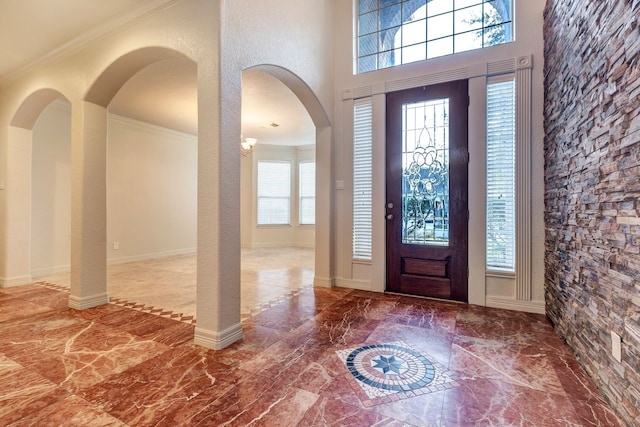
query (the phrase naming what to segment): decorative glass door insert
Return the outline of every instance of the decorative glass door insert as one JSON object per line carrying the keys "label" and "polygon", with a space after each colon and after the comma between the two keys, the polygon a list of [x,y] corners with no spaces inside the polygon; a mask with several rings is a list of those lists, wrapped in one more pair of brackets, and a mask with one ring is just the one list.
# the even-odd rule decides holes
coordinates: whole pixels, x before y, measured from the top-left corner
{"label": "decorative glass door insert", "polygon": [[422,245],[448,245],[449,241],[449,99],[445,98],[402,105],[402,136],[403,140],[402,165],[402,243]]}

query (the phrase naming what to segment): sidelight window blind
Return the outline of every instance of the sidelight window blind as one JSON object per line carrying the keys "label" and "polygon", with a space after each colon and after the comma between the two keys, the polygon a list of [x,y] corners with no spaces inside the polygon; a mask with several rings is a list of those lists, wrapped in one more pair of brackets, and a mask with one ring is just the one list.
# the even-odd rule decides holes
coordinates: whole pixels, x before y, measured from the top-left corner
{"label": "sidelight window blind", "polygon": [[515,129],[515,83],[513,79],[505,81],[504,78],[493,82],[490,81],[487,87],[487,160],[486,205],[487,209],[486,232],[486,260],[487,268],[514,271],[515,267]]}
{"label": "sidelight window blind", "polygon": [[259,161],[257,171],[258,194],[257,197],[257,221],[258,225],[279,225],[290,224],[291,170],[291,166],[289,162]]}
{"label": "sidelight window blind", "polygon": [[372,228],[371,224],[372,218],[372,107],[371,98],[357,102],[354,106],[354,127],[353,150],[353,259],[371,260],[372,247]]}

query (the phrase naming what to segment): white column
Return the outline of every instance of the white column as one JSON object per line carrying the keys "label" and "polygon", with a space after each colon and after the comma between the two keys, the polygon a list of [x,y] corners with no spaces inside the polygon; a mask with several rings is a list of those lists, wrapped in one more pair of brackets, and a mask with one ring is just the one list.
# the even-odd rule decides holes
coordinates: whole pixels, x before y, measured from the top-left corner
{"label": "white column", "polygon": [[[197,275],[195,344],[212,349],[222,349],[242,338],[242,328],[240,314],[240,189],[241,171],[240,158],[241,72],[220,77],[220,65],[213,61],[200,61],[198,65],[198,211],[197,250]],[[221,78],[225,82],[223,95],[220,86]]]}
{"label": "white column", "polygon": [[516,300],[531,301],[531,108],[531,77],[532,61],[530,56],[518,57],[515,82],[516,88],[516,216]]}
{"label": "white column", "polygon": [[332,131],[330,127],[318,127],[316,131],[316,222],[314,286],[323,287],[331,287],[335,285],[335,277],[333,256],[335,244],[332,231],[335,217],[332,207],[334,206],[334,187],[332,165],[332,152],[331,148],[332,140]]}
{"label": "white column", "polygon": [[1,280],[1,286],[16,286],[31,283],[30,265],[31,205],[31,164],[32,142],[32,130],[9,126],[8,132],[7,151],[8,159],[4,186],[7,214],[6,223],[6,262],[4,276]]}
{"label": "white column", "polygon": [[71,293],[68,306],[75,309],[85,309],[108,303],[106,266],[106,175],[107,133],[107,108],[84,101],[78,101],[72,105],[72,136],[71,167],[72,171],[71,208]]}

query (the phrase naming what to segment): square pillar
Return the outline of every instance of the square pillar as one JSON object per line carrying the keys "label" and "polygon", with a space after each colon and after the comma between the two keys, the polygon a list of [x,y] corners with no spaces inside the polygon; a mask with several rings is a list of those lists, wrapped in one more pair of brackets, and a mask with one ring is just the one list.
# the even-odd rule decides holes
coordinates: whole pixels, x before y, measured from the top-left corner
{"label": "square pillar", "polygon": [[89,102],[81,101],[72,105],[72,131],[71,168],[72,173],[71,206],[71,294],[69,300],[69,307],[80,310],[102,305],[109,302],[107,287],[106,239],[107,235],[106,208],[106,167],[108,116],[106,108]]}
{"label": "square pillar", "polygon": [[[240,76],[225,76],[221,79],[219,65],[212,61],[203,61],[198,64],[198,194],[197,275],[195,344],[212,349],[222,349],[242,338],[242,328],[240,314],[240,200],[241,186],[240,123],[241,107]],[[220,80],[225,81],[225,94],[221,95]]]}

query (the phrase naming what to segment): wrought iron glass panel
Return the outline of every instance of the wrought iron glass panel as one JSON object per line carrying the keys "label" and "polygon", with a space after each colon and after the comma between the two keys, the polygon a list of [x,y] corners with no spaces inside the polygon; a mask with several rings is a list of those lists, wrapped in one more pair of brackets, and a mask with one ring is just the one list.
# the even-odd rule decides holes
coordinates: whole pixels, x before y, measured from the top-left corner
{"label": "wrought iron glass panel", "polygon": [[402,154],[403,177],[402,182],[402,243],[424,245],[448,245],[449,237],[449,99],[439,99],[403,105]]}

